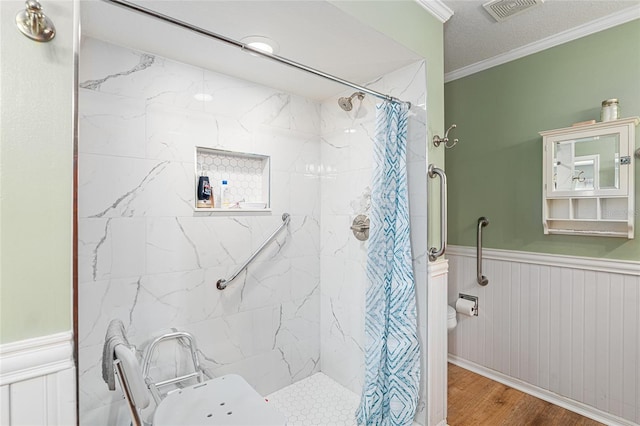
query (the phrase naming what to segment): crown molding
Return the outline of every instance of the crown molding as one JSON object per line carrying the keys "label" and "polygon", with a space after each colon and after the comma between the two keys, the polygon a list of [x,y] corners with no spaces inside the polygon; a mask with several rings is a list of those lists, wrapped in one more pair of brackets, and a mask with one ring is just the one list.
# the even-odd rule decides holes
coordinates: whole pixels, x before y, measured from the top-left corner
{"label": "crown molding", "polygon": [[414,0],[443,24],[452,17],[454,13],[449,7],[444,4],[442,0]]}
{"label": "crown molding", "polygon": [[444,79],[445,83],[459,79],[485,70],[559,45],[635,20],[640,18],[640,5],[636,5],[631,7],[596,20],[584,24],[540,40],[510,51],[458,69],[445,74]]}

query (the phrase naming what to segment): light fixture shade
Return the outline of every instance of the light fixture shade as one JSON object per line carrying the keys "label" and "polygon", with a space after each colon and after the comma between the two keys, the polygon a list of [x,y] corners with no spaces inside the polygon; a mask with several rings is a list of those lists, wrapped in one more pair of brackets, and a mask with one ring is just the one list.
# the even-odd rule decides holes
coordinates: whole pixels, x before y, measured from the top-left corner
{"label": "light fixture shade", "polygon": [[252,35],[254,36],[248,36],[241,39],[240,42],[246,45],[255,49],[263,51],[270,54],[277,54],[279,50],[279,46],[278,43],[268,37],[262,36]]}

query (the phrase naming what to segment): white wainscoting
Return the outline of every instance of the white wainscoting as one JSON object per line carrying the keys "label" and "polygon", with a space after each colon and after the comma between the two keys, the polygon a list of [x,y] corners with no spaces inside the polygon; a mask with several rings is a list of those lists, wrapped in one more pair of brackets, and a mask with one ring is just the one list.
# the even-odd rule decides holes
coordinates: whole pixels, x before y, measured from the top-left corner
{"label": "white wainscoting", "polygon": [[447,283],[448,261],[444,259],[428,264],[429,281],[427,287],[428,318],[429,330],[420,330],[421,334],[427,333],[427,393],[428,397],[427,408],[427,425],[437,426],[446,424],[447,410]]}
{"label": "white wainscoting", "polygon": [[490,281],[485,288],[476,283],[476,253],[474,247],[449,247],[449,304],[454,304],[459,292],[479,296],[479,317],[458,316],[458,326],[449,336],[449,352],[451,361],[495,379],[520,388],[539,397],[608,424],[633,425],[640,421],[640,263],[487,249],[483,250],[483,273]]}
{"label": "white wainscoting", "polygon": [[71,332],[67,332],[0,345],[0,424],[8,426],[35,425],[50,425],[63,426],[76,424],[75,366],[73,360],[73,338]]}

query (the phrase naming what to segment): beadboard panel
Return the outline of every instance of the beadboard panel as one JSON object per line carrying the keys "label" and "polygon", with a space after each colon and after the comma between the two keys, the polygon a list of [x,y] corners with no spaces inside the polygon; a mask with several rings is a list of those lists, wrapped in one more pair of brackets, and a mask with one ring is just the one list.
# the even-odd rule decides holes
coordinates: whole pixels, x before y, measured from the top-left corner
{"label": "beadboard panel", "polygon": [[10,425],[10,397],[9,386],[0,386],[0,424],[5,425]]}
{"label": "beadboard panel", "polygon": [[449,251],[449,304],[454,304],[459,292],[479,296],[479,317],[458,316],[458,326],[449,336],[449,354],[502,374],[586,405],[594,409],[636,423],[640,422],[640,308],[640,263],[610,261],[562,256],[562,263],[553,260],[553,256],[484,249],[483,271],[490,281],[485,288],[476,283],[476,268],[475,249],[452,247]]}
{"label": "beadboard panel", "polygon": [[447,307],[446,309],[448,262],[445,258],[428,264],[429,281],[427,285],[428,321],[431,333],[421,329],[421,335],[427,335],[427,370],[428,402],[427,409],[428,425],[434,425],[446,424],[447,408]]}
{"label": "beadboard panel", "polygon": [[32,425],[76,425],[75,378],[75,368],[72,358],[72,333],[60,333],[54,335],[25,340],[0,346],[0,364],[2,368],[0,372],[0,424],[9,426]]}

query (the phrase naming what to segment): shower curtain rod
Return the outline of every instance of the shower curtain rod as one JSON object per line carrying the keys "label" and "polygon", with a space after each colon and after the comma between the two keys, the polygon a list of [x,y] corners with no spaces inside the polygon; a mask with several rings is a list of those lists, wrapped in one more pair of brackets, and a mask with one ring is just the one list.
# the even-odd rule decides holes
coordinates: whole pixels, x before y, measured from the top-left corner
{"label": "shower curtain rod", "polygon": [[169,16],[138,5],[125,0],[102,0],[146,15],[147,15],[217,40],[239,48],[298,69],[350,87],[357,90],[391,102],[400,103],[405,103],[410,107],[411,103],[367,88],[324,72],[286,58],[266,52],[225,36],[215,33]]}

